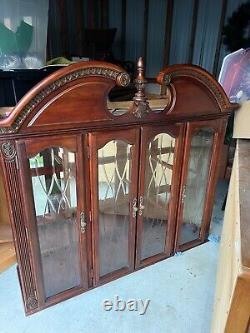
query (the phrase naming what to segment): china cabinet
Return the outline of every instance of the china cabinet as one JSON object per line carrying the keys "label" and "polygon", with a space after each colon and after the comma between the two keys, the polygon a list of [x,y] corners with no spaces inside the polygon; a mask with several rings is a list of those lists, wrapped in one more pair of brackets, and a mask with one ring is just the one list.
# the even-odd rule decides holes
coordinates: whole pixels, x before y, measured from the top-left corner
{"label": "china cabinet", "polygon": [[26,314],[30,314],[77,294],[143,267],[204,242],[207,238],[212,209],[218,160],[228,116],[238,106],[230,103],[222,88],[209,73],[196,66],[178,65],[168,67],[159,74],[157,80],[162,94],[149,100],[144,95],[145,84],[142,59],[138,63],[138,75],[135,81],[137,92],[132,102],[110,102],[107,95],[115,85],[122,87],[129,84],[129,76],[119,67],[104,62],[85,62],[71,65],[54,73],[42,81],[26,94],[13,110],[0,118],[0,138],[1,162],[18,263],[18,271]]}

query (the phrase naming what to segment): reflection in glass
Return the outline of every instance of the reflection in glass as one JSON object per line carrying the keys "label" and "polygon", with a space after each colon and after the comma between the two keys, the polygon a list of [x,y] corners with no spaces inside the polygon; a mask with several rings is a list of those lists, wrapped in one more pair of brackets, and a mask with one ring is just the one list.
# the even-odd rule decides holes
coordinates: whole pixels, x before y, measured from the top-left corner
{"label": "reflection in glass", "polygon": [[175,139],[166,133],[161,133],[154,137],[154,138],[149,144],[146,157],[145,184],[144,206],[143,217],[143,230],[142,239],[141,260],[152,256],[164,252],[168,215],[168,208],[170,197],[172,174],[174,159],[174,153]]}
{"label": "reflection in glass", "polygon": [[183,223],[182,225],[179,243],[182,244],[192,241],[199,238],[200,229],[202,221],[207,184],[212,150],[214,133],[213,129],[202,129],[194,135],[191,142],[191,146],[185,192],[183,198],[184,202],[183,207]]}
{"label": "reflection in glass", "polygon": [[114,140],[109,142],[102,148],[98,150],[98,178],[99,200],[99,247],[100,269],[100,277],[129,265],[128,252],[129,223],[130,219],[129,212],[129,201],[130,203],[129,193],[131,181],[131,145],[119,140]]}
{"label": "reflection in glass", "polygon": [[[145,84],[145,93],[151,109],[152,113],[159,113],[163,112],[170,103],[170,91],[167,86],[158,84],[159,83],[154,83],[150,82]],[[107,101],[107,108],[110,113],[114,116],[120,116],[128,113],[131,108],[133,104],[133,99],[135,92],[133,87],[126,90],[125,94],[121,94],[121,92],[117,93],[117,89],[113,88],[110,92]]]}
{"label": "reflection in glass", "polygon": [[41,255],[45,294],[48,297],[63,291],[79,285],[80,281],[78,241],[79,235],[76,220],[77,210],[76,187],[76,171],[75,154],[64,148],[58,147],[52,147],[44,150],[34,157],[29,159],[31,171],[32,183],[37,223],[39,242]]}

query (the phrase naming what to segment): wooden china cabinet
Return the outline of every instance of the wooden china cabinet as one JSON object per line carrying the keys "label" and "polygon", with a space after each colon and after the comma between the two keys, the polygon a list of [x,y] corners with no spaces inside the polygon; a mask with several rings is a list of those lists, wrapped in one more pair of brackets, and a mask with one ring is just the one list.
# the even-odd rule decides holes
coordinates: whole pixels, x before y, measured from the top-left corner
{"label": "wooden china cabinet", "polygon": [[85,62],[71,65],[52,74],[33,88],[16,106],[13,110],[0,119],[0,140],[1,162],[18,263],[18,271],[26,314],[30,314],[70,297],[143,267],[204,242],[208,234],[213,202],[217,166],[228,116],[238,106],[230,103],[222,88],[209,73],[196,66],[181,65],[171,66],[161,71],[157,79],[162,93],[149,100],[144,95],[145,81],[143,75],[143,62],[138,61],[138,75],[135,81],[137,92],[132,102],[110,102],[107,95],[115,85],[124,86],[129,85],[129,76],[119,67],[104,62]]}

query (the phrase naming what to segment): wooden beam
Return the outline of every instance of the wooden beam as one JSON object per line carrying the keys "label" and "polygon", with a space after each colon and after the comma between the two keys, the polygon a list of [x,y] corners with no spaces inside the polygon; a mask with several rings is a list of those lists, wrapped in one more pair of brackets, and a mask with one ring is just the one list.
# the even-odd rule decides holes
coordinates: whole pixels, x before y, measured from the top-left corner
{"label": "wooden beam", "polygon": [[121,55],[123,59],[124,60],[125,60],[126,44],[126,24],[127,8],[127,2],[126,0],[122,0],[122,20],[121,37]]}
{"label": "wooden beam", "polygon": [[[238,154],[239,164],[239,184],[240,220],[241,244],[241,255],[242,265],[248,268],[250,273],[250,221],[249,213],[250,201],[250,166],[249,162],[250,158],[250,144],[249,140],[240,139],[237,143]],[[250,275],[249,273],[249,279]]]}
{"label": "wooden beam", "polygon": [[213,319],[211,327],[211,333],[224,332],[224,333],[249,332],[250,294],[250,252],[249,248],[250,236],[249,212],[250,198],[249,194],[250,192],[250,172],[249,161],[250,147],[249,140],[238,140],[236,150],[228,195],[221,240],[216,286],[215,299],[213,313]]}
{"label": "wooden beam", "polygon": [[193,59],[193,55],[195,39],[197,25],[197,21],[199,5],[199,0],[193,0],[193,16],[191,32],[189,48],[188,60],[188,64],[189,62],[191,64]]}
{"label": "wooden beam", "polygon": [[228,2],[228,0],[223,0],[222,3],[221,15],[219,28],[217,40],[216,50],[214,59],[213,72],[213,73],[216,77],[218,73],[218,67],[219,63],[221,46],[222,40],[222,34],[223,28],[225,21],[226,14]]}
{"label": "wooden beam", "polygon": [[147,53],[147,49],[148,31],[148,25],[149,7],[149,0],[145,0],[144,3],[144,33],[143,40],[144,38],[143,45],[143,51],[144,65],[146,69]]}
{"label": "wooden beam", "polygon": [[167,5],[166,22],[165,27],[164,50],[164,55],[163,62],[164,66],[168,65],[169,64],[169,60],[171,43],[172,25],[173,18],[174,0],[168,0]]}

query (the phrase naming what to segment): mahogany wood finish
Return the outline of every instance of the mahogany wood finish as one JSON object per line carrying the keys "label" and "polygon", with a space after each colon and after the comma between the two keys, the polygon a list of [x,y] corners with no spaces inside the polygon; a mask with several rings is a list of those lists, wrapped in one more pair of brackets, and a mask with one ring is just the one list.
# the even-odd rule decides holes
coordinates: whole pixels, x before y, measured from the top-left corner
{"label": "mahogany wood finish", "polygon": [[161,133],[166,133],[176,139],[174,150],[175,159],[173,165],[173,171],[171,188],[170,192],[172,197],[167,208],[166,206],[166,212],[168,209],[168,214],[166,213],[167,219],[168,221],[164,251],[151,257],[146,258],[142,261],[141,256],[142,236],[143,222],[143,214],[138,216],[137,225],[137,232],[136,267],[143,267],[147,265],[170,256],[173,252],[173,244],[175,235],[174,235],[176,227],[176,215],[179,192],[179,184],[182,167],[182,155],[184,147],[184,124],[175,124],[177,125],[163,126],[153,126],[155,127],[147,126],[141,128],[141,153],[140,158],[141,160],[139,172],[140,176],[139,183],[138,198],[145,196],[146,189],[145,186],[145,177],[147,153],[149,142],[157,135]]}
{"label": "mahogany wood finish", "polygon": [[[91,187],[92,191],[91,196],[92,208],[93,230],[93,247],[94,261],[95,285],[113,280],[113,277],[117,277],[133,271],[134,269],[135,234],[135,217],[133,217],[133,213],[132,204],[133,200],[137,195],[138,171],[139,147],[139,131],[136,129],[125,130],[91,133],[89,138],[90,152],[90,167],[92,171],[91,176]],[[99,230],[98,223],[99,219],[98,194],[98,170],[97,151],[107,143],[117,138],[132,145],[131,154],[131,189],[129,190],[130,206],[129,226],[128,237],[128,266],[108,274],[102,277],[100,275],[99,269],[100,265],[99,260]],[[108,266],[109,258],[106,258]],[[110,257],[115,254],[109,253]]]}
{"label": "mahogany wood finish", "polygon": [[[209,230],[211,217],[212,213],[213,203],[214,196],[218,170],[217,166],[221,149],[223,142],[222,138],[224,137],[225,131],[225,120],[208,120],[210,121],[195,122],[191,122],[187,124],[187,128],[185,146],[184,154],[183,159],[183,165],[180,190],[181,196],[180,195],[178,214],[177,221],[176,238],[176,242],[175,247],[176,251],[181,251],[186,250],[194,246],[203,243],[207,239]],[[209,163],[208,179],[205,197],[205,202],[203,211],[202,222],[201,227],[199,231],[199,235],[197,239],[187,243],[183,244],[179,244],[180,229],[182,225],[183,221],[183,202],[182,197],[184,193],[187,180],[188,165],[190,158],[190,149],[192,137],[202,128],[214,130],[213,142],[212,146],[211,159]]]}
{"label": "mahogany wood finish", "polygon": [[[42,81],[27,94],[6,117],[0,118],[0,157],[17,257],[18,270],[26,314],[30,314],[94,287],[174,254],[175,251],[186,249],[205,241],[209,230],[218,161],[228,116],[238,105],[230,103],[222,88],[210,74],[197,66],[177,65],[165,68],[158,76],[157,81],[165,87],[167,103],[165,109],[159,112],[151,110],[144,96],[140,95],[145,83],[142,77],[143,63],[140,59],[139,74],[136,82],[139,87],[139,94],[142,98],[136,98],[137,108],[129,107],[123,115],[115,115],[108,110],[107,103],[108,93],[115,85],[126,86],[129,82],[129,76],[123,69],[108,63],[100,62],[85,62],[71,65],[54,73]],[[75,283],[73,287],[46,297],[45,278],[42,267],[38,225],[42,216],[36,216],[33,177],[41,178],[45,188],[47,179],[59,177],[56,182],[66,203],[60,208],[61,202],[55,216],[62,209],[64,218],[63,223],[68,223],[77,230],[77,250],[79,261],[80,282]],[[194,242],[179,246],[179,233],[182,223],[182,194],[186,179],[192,137],[200,128],[211,128],[215,133],[213,141],[202,221],[199,236]],[[145,170],[147,163],[147,150],[154,137],[162,133],[171,136],[175,141],[174,147],[161,147],[156,140],[152,149],[159,163],[172,174],[171,184],[164,186],[169,198],[161,223],[155,218],[158,228],[162,227],[163,222],[167,224],[163,251],[141,261],[143,235],[143,198],[145,194]],[[99,230],[98,191],[98,163],[107,166],[106,172],[111,173],[109,163],[115,165],[118,188],[116,198],[118,212],[111,212],[117,217],[114,223],[106,222],[114,236],[112,240],[118,250],[128,244],[128,265],[105,275],[100,276]],[[126,231],[123,219],[127,216],[123,209],[124,199],[129,200],[129,224],[127,238],[117,245],[114,225]],[[77,195],[77,205],[74,214],[67,197],[67,192],[73,190],[65,185],[69,172],[74,173]],[[53,188],[45,189],[47,193],[45,215],[49,215],[53,210]],[[101,156],[98,161],[98,151],[110,142],[114,145],[115,155]],[[30,166],[30,158],[42,152],[37,162],[44,163],[34,171]],[[160,160],[161,154],[168,153],[173,155],[173,163]],[[130,151],[121,150],[118,154],[118,143],[131,145]],[[107,173],[107,182],[110,192],[114,191],[112,177]],[[48,248],[45,255],[57,257],[56,248]],[[108,263],[112,259],[120,254],[111,250],[106,259]],[[43,152],[50,149],[55,162],[48,164],[50,158]],[[154,216],[150,216],[149,221],[152,225],[152,231],[156,232]],[[61,222],[61,217],[55,221],[55,237]],[[59,148],[69,151],[67,157],[59,155]],[[76,217],[75,223],[68,218],[66,213]],[[156,185],[157,180],[152,171],[152,180]],[[107,202],[111,202],[112,196],[106,194]],[[66,163],[69,168],[65,171],[62,163]],[[75,156],[75,169],[71,157]],[[68,264],[60,258],[62,266]],[[132,177],[128,186],[129,173]],[[67,251],[66,246],[59,251]],[[163,189],[160,183],[158,192]],[[133,165],[130,169],[125,164]]]}

